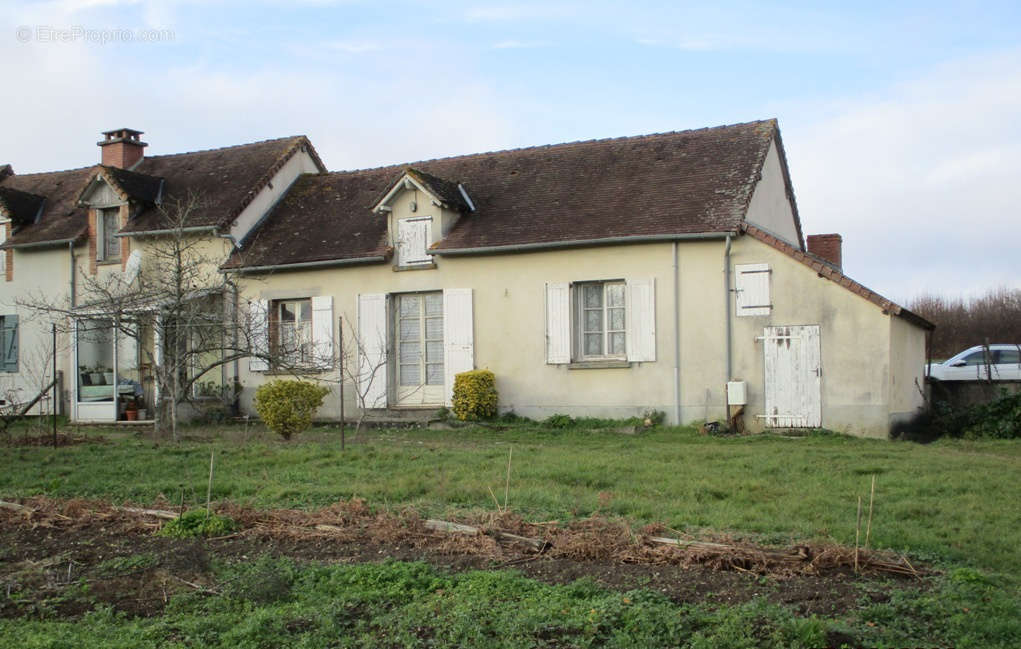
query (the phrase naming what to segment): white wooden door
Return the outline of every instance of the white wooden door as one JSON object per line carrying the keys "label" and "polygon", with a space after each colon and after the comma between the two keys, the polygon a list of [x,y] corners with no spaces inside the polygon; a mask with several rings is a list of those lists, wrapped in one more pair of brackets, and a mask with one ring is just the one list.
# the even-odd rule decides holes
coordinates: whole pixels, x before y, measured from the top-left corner
{"label": "white wooden door", "polygon": [[818,325],[765,327],[763,336],[765,376],[765,414],[761,415],[769,428],[821,427],[821,381],[822,375],[820,341],[820,329]]}

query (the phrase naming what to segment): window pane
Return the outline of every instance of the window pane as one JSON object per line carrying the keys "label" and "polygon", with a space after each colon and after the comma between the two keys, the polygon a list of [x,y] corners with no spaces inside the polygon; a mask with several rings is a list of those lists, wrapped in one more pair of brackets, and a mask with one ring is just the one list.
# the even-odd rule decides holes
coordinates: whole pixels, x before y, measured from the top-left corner
{"label": "window pane", "polygon": [[103,259],[112,259],[119,258],[119,242],[114,236],[118,230],[118,210],[103,210]]}
{"label": "window pane", "polygon": [[400,341],[418,341],[420,338],[420,324],[418,319],[402,319],[400,322]]}
{"label": "window pane", "polygon": [[1021,356],[1017,350],[1002,350],[998,352],[997,364],[1016,364],[1021,363]]}
{"label": "window pane", "polygon": [[403,386],[416,386],[421,384],[420,378],[421,376],[419,364],[407,365],[402,364],[400,367],[400,384]]}
{"label": "window pane", "polygon": [[614,308],[612,309],[608,309],[609,323],[609,330],[622,331],[625,327],[625,310],[622,308]]}
{"label": "window pane", "polygon": [[607,306],[614,307],[624,307],[624,285],[619,283],[615,284],[606,284],[606,298]]}
{"label": "window pane", "polygon": [[311,300],[304,300],[299,303],[300,307],[300,316],[301,320],[310,321],[312,316]]}
{"label": "window pane", "polygon": [[442,294],[430,294],[425,296],[425,309],[426,315],[442,315],[443,311],[443,301]]}
{"label": "window pane", "polygon": [[426,318],[426,338],[432,340],[442,340],[443,334],[443,322],[442,318],[434,318]]}
{"label": "window pane", "polygon": [[584,338],[585,346],[585,354],[591,356],[603,354],[602,346],[603,344],[603,335],[598,333],[596,334],[586,334]]}
{"label": "window pane", "polygon": [[584,296],[584,306],[587,308],[594,308],[602,306],[602,285],[586,285],[583,290]]}
{"label": "window pane", "polygon": [[280,322],[292,322],[296,319],[296,315],[293,303],[283,302],[280,306]]}
{"label": "window pane", "polygon": [[407,363],[419,363],[420,361],[421,348],[419,342],[413,342],[409,343],[400,343],[400,361],[402,364]]}
{"label": "window pane", "polygon": [[615,355],[625,355],[625,333],[611,333],[609,336],[610,354]]}
{"label": "window pane", "polygon": [[400,312],[401,316],[418,315],[420,312],[419,296],[415,295],[408,295],[400,297]]}
{"label": "window pane", "polygon": [[426,342],[426,361],[429,363],[443,363],[443,346],[442,342]]}
{"label": "window pane", "polygon": [[985,365],[985,355],[984,351],[979,351],[981,352],[976,352],[969,355],[963,359],[968,366],[981,365]]}
{"label": "window pane", "polygon": [[427,380],[427,385],[442,385],[444,382],[444,373],[442,364],[427,364],[426,368]]}
{"label": "window pane", "polygon": [[601,310],[585,310],[585,332],[602,332],[602,322],[603,314]]}

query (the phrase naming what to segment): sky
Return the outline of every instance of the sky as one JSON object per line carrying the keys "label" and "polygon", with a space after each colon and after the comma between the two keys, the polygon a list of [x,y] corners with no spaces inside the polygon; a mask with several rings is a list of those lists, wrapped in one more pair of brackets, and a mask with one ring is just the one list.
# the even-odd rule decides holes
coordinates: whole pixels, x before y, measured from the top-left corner
{"label": "sky", "polygon": [[845,273],[902,305],[921,293],[970,297],[1002,285],[1021,289],[1021,2],[688,3],[682,2],[414,2],[303,0],[200,1],[62,0],[18,3],[0,0],[0,46],[5,91],[0,102],[0,160],[22,174],[96,164],[100,131],[121,127],[143,130],[151,155],[211,148],[297,134],[307,134],[330,170],[356,169],[481,151],[696,128],[778,117],[804,231],[842,234]]}

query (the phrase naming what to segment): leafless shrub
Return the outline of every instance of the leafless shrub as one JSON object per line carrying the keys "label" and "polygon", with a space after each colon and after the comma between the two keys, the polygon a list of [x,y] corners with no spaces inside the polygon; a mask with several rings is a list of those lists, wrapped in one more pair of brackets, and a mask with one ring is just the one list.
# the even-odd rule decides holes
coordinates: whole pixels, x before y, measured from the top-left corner
{"label": "leafless shrub", "polygon": [[1000,287],[974,298],[951,297],[932,294],[923,294],[911,300],[907,306],[910,310],[934,323],[937,327],[932,336],[932,355],[934,359],[944,359],[972,346],[987,342],[1021,344],[1021,289]]}

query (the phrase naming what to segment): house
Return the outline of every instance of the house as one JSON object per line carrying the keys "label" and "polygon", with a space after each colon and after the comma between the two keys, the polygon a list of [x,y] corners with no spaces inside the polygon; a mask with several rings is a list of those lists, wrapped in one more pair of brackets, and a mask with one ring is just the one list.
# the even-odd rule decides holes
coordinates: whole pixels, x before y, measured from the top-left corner
{"label": "house", "polygon": [[[305,136],[291,137],[226,148],[170,155],[146,156],[140,130],[120,129],[103,133],[98,164],[80,169],[17,175],[9,164],[0,168],[0,253],[5,271],[0,287],[0,320],[6,345],[0,379],[0,398],[26,403],[48,383],[52,374],[51,322],[25,304],[51,303],[55,313],[75,314],[69,327],[62,327],[57,343],[58,368],[64,373],[65,411],[77,421],[113,421],[119,417],[123,399],[136,397],[150,408],[159,398],[153,377],[155,354],[152,331],[129,336],[107,317],[90,317],[90,289],[126,284],[153,260],[152,246],[168,233],[161,206],[174,199],[197,198],[181,223],[173,224],[208,248],[209,258],[219,264],[301,174],[325,172],[325,168]],[[203,378],[219,386],[231,380],[230,366]],[[51,412],[52,405],[44,403],[33,412]]]}
{"label": "house", "polygon": [[[477,154],[365,170],[304,175],[239,246],[223,269],[259,283],[240,282],[242,296],[268,324],[266,345],[284,344],[296,327],[305,333],[308,347],[342,355],[349,369],[346,409],[432,410],[449,404],[454,375],[470,368],[489,368],[496,374],[501,410],[541,419],[555,413],[625,418],[659,409],[673,422],[731,419],[748,430],[823,426],[859,435],[885,436],[894,424],[914,416],[923,405],[920,391],[929,323],[842,274],[839,235],[804,238],[776,120],[724,127]],[[246,409],[256,387],[275,374],[273,365],[257,359],[239,371]],[[341,406],[332,395],[321,413],[336,416]],[[336,324],[341,321],[347,345],[338,354]],[[336,380],[336,371],[313,375]]]}
{"label": "house", "polygon": [[[9,306],[33,287],[81,305],[76,321],[89,322],[87,307],[74,292],[85,278],[137,272],[150,242],[160,239],[159,205],[173,195],[204,193],[211,204],[189,215],[188,229],[225,259],[219,270],[232,280],[236,310],[252,337],[251,359],[222,366],[214,382],[240,382],[240,408],[251,413],[254,390],[266,380],[296,372],[334,387],[319,416],[340,417],[339,380],[343,376],[346,414],[363,407],[385,414],[429,414],[449,403],[456,373],[482,367],[495,372],[502,410],[539,419],[557,413],[625,418],[659,409],[672,422],[726,421],[749,430],[821,426],[858,435],[886,436],[892,427],[920,411],[927,322],[842,274],[840,236],[803,234],[777,122],[769,120],[716,128],[499,151],[355,171],[327,172],[306,138],[288,138],[203,152],[146,157],[137,131],[123,129],[105,134],[102,165],[52,174],[0,175],[0,215],[7,224],[7,282],[0,282],[0,302]],[[71,413],[80,420],[118,417],[113,390],[144,388],[150,405],[156,399],[139,348],[159,349],[151,336],[121,341],[116,328],[100,321],[69,342],[62,363],[72,380]],[[4,318],[16,318],[20,359],[46,332],[26,327],[17,308],[5,306]],[[113,380],[83,385],[96,368],[113,368]]]}

